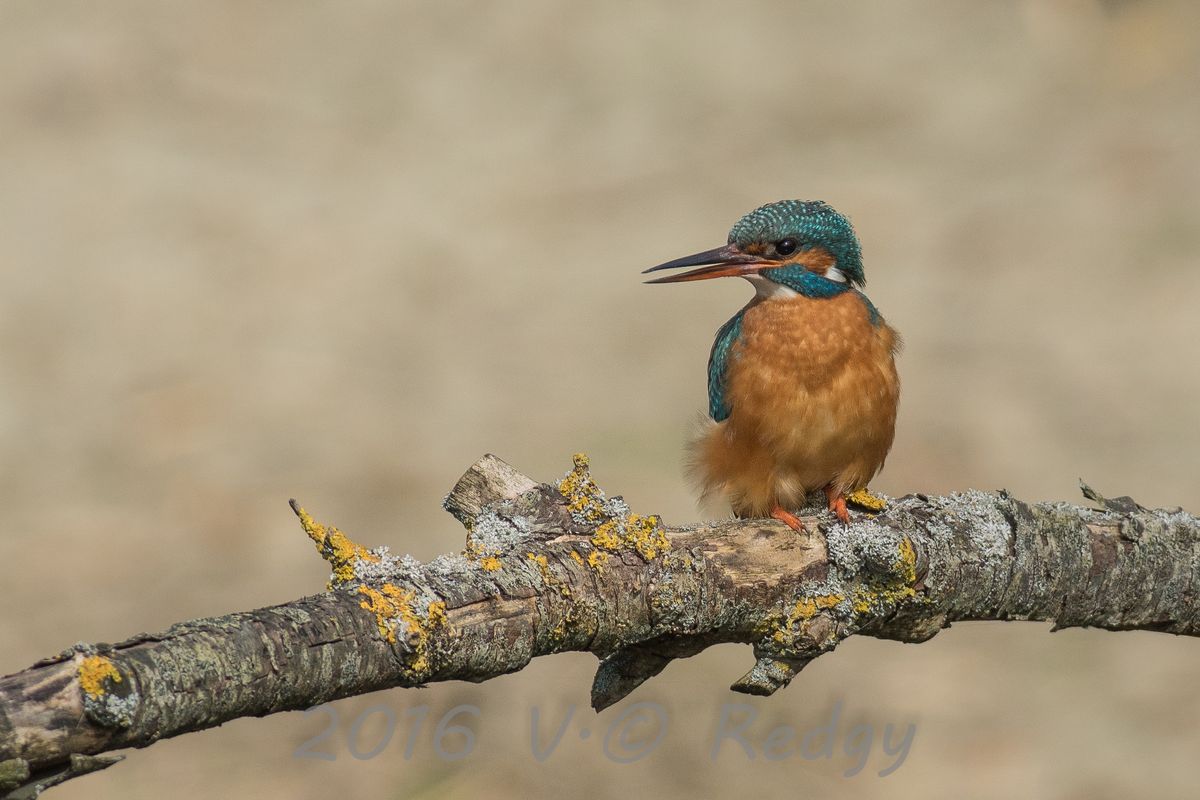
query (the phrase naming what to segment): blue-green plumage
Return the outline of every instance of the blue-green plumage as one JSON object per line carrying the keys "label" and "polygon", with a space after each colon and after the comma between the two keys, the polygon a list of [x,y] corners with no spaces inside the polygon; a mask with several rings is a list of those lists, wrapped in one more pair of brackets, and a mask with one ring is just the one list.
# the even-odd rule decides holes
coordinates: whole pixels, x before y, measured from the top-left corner
{"label": "blue-green plumage", "polygon": [[868,312],[869,320],[872,326],[877,326],[881,323],[882,318],[877,308],[864,293],[856,290],[856,293],[865,306]]}
{"label": "blue-green plumage", "polygon": [[744,314],[744,309],[721,326],[716,335],[710,354],[708,366],[708,390],[709,412],[711,418],[718,422],[723,421],[729,416],[731,410],[725,398],[724,385],[725,368],[732,348],[740,333]]}
{"label": "blue-green plumage", "polygon": [[814,273],[801,265],[762,270],[761,274],[770,280],[807,297],[818,299],[827,299],[852,289],[846,282],[835,281]]}
{"label": "blue-green plumage", "polygon": [[828,251],[835,261],[839,270],[855,285],[864,285],[865,281],[860,244],[848,219],[822,201],[785,200],[765,205],[743,216],[731,229],[728,239],[729,244],[745,249],[757,243],[772,242],[788,239],[796,240],[801,248],[819,246]]}

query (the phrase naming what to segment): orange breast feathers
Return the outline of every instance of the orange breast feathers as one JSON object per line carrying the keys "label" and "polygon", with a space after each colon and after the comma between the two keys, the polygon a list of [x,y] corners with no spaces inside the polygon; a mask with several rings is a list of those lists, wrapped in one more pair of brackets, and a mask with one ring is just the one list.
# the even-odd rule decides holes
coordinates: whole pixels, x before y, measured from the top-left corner
{"label": "orange breast feathers", "polygon": [[705,497],[724,497],[739,517],[767,516],[776,503],[788,510],[803,507],[806,496],[829,485],[845,494],[864,487],[882,467],[893,440],[900,385],[893,358],[901,343],[897,332],[880,319],[873,325],[865,298],[849,290],[833,298],[817,299],[801,296],[755,300],[745,310],[740,335],[732,347],[724,375],[724,392],[731,412],[724,422],[708,422],[692,446],[692,469]]}

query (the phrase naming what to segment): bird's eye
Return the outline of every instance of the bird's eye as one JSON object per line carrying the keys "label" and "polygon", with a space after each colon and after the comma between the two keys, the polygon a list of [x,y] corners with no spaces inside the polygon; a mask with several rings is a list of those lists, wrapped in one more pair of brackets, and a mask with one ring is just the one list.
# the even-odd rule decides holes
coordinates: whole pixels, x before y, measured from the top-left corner
{"label": "bird's eye", "polygon": [[795,239],[788,238],[779,241],[775,243],[775,247],[776,253],[782,256],[788,256],[795,252],[797,248],[797,243]]}

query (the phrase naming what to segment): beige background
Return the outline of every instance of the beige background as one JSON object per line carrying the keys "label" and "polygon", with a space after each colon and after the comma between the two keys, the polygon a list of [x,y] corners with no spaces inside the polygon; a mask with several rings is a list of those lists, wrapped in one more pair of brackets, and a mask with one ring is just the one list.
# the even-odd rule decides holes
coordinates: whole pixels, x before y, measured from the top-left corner
{"label": "beige background", "polygon": [[[751,293],[741,281],[646,288],[637,273],[647,265],[719,244],[739,214],[776,198],[826,199],[853,218],[864,243],[870,296],[907,338],[899,438],[876,488],[891,493],[1006,487],[1025,499],[1079,499],[1076,479],[1153,504],[1200,508],[1195,476],[1200,227],[1200,6],[1189,2],[867,3],[196,3],[7,1],[0,6],[0,462],[4,579],[0,583],[0,671],[13,671],[78,640],[112,640],[183,619],[278,603],[322,588],[327,573],[285,505],[292,495],[360,540],[425,557],[460,548],[463,534],[439,503],[463,469],[488,450],[543,480],[559,475],[576,449],[591,453],[598,478],[638,509],[684,523],[699,516],[681,473],[681,442],[704,401],[704,365],[713,332]],[[857,639],[817,662],[783,695],[756,702],[760,742],[772,723],[812,728],[840,698],[847,721],[919,726],[908,761],[890,778],[877,742],[863,774],[843,779],[853,760],[767,762],[727,750],[712,764],[707,747],[729,684],[751,663],[748,648],[724,646],[671,668],[634,698],[662,703],[672,721],[663,746],[642,762],[618,767],[603,757],[601,735],[626,706],[588,716],[592,656],[560,655],[483,686],[444,685],[341,701],[334,764],[290,757],[323,723],[294,712],[160,743],[57,793],[58,798],[659,796],[1055,797],[1191,796],[1200,746],[1199,644],[1162,635],[1069,631],[1050,636],[1042,624],[962,624],[920,647]],[[435,719],[463,701],[481,707],[476,752],[458,763],[436,758],[427,722],[406,762],[401,732],[378,759],[357,762],[346,753],[345,732],[357,712],[382,702],[398,713],[424,702]],[[554,755],[541,765],[529,754],[529,710],[558,720],[580,705]],[[360,731],[368,749],[380,716]]]}

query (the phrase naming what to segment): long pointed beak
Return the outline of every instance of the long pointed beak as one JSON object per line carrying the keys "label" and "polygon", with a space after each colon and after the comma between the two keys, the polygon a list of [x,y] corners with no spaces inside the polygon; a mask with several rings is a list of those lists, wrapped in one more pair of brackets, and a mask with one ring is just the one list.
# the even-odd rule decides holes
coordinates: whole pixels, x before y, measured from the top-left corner
{"label": "long pointed beak", "polygon": [[733,244],[721,247],[669,261],[646,270],[642,274],[663,270],[690,267],[700,267],[687,272],[646,281],[649,284],[658,284],[691,281],[722,277],[753,275],[762,269],[779,266],[779,262],[742,252]]}

